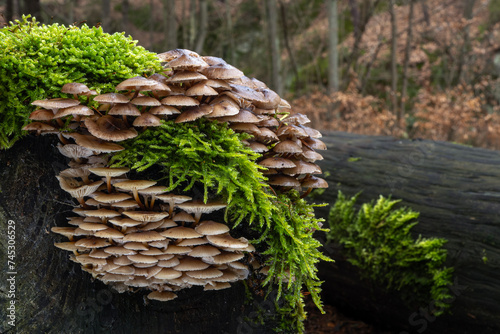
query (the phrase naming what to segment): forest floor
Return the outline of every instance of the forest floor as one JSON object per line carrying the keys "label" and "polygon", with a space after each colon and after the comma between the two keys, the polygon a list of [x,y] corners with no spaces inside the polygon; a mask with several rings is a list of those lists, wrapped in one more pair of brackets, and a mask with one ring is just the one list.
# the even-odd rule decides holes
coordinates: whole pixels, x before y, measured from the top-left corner
{"label": "forest floor", "polygon": [[333,333],[340,334],[395,334],[391,332],[381,330],[372,325],[356,319],[346,316],[333,306],[324,304],[325,314],[322,314],[314,304],[311,298],[306,299],[306,306],[307,318],[305,322],[305,332],[308,334],[329,334]]}

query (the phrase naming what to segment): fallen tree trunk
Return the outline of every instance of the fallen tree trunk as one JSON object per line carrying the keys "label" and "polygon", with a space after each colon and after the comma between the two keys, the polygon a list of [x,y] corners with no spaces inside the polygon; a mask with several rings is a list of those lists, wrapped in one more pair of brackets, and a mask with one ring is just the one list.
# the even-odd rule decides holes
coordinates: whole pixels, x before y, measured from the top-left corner
{"label": "fallen tree trunk", "polygon": [[[20,141],[11,149],[0,152],[0,229],[2,233],[0,244],[1,263],[0,300],[1,313],[6,315],[0,323],[0,333],[272,333],[277,324],[272,320],[276,313],[272,294],[266,301],[254,294],[252,303],[248,303],[248,294],[243,283],[234,283],[231,288],[219,291],[204,291],[201,286],[180,291],[177,299],[168,302],[146,301],[144,297],[148,292],[118,293],[99,281],[93,281],[91,275],[81,270],[80,265],[68,260],[68,253],[53,246],[54,242],[61,242],[63,237],[49,232],[52,226],[66,226],[66,217],[71,215],[75,202],[60,187],[55,175],[61,170],[66,168],[64,157],[56,150],[54,138],[29,136]],[[15,235],[15,242],[9,242],[8,235]],[[16,252],[7,254],[8,249]]]}
{"label": "fallen tree trunk", "polygon": [[[334,204],[339,189],[348,197],[362,191],[358,203],[370,202],[382,195],[402,200],[402,205],[407,206],[420,213],[419,223],[411,230],[416,236],[445,238],[449,242],[444,246],[448,251],[447,266],[454,266],[455,283],[451,290],[454,296],[450,314],[435,318],[429,312],[433,306],[432,302],[416,310],[405,307],[395,293],[389,293],[367,281],[360,279],[359,271],[347,262],[340,247],[333,245],[326,246],[324,252],[336,260],[336,264],[320,263],[320,279],[325,280],[323,297],[326,303],[330,303],[391,329],[420,333],[500,333],[500,282],[499,277],[500,253],[500,152],[441,142],[422,140],[401,140],[388,137],[365,136],[336,132],[327,134],[322,138],[328,147],[328,151],[322,152],[325,159],[319,163],[323,171],[331,174],[326,178],[331,187],[313,201]],[[317,215],[327,219],[329,207],[317,209]],[[318,235],[320,239],[324,240],[324,235]]]}

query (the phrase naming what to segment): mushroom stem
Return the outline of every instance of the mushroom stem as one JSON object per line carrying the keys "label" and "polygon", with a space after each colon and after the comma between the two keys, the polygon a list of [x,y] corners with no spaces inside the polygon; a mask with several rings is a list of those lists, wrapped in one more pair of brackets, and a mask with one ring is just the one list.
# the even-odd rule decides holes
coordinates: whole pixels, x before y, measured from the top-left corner
{"label": "mushroom stem", "polygon": [[155,197],[156,199],[155,195],[152,195],[151,201],[149,207],[151,210],[153,209],[155,201]]}
{"label": "mushroom stem", "polygon": [[145,209],[144,203],[143,205],[139,197],[138,191],[139,190],[135,189],[134,188],[133,193],[134,198],[138,204],[141,208],[141,209]]}
{"label": "mushroom stem", "polygon": [[107,183],[107,187],[108,193],[111,193],[112,189],[111,188],[111,176],[107,175],[106,178]]}
{"label": "mushroom stem", "polygon": [[300,197],[301,199],[306,197],[313,189],[314,188],[308,188]]}
{"label": "mushroom stem", "polygon": [[90,208],[85,202],[83,197],[79,198],[77,198],[78,202],[81,204],[82,208],[88,209]]}
{"label": "mushroom stem", "polygon": [[69,143],[59,131],[58,136],[58,137],[62,144],[65,145]]}

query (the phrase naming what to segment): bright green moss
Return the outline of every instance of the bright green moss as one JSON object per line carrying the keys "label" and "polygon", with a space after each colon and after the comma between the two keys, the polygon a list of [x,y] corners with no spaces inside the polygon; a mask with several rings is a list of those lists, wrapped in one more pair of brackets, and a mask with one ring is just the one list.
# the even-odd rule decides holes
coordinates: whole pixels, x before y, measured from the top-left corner
{"label": "bright green moss", "polygon": [[339,191],[338,199],[331,210],[329,218],[330,230],[327,236],[329,240],[333,240],[343,245],[349,262],[360,268],[362,276],[383,284],[386,288],[399,291],[402,300],[411,305],[428,303],[434,300],[436,307],[436,315],[442,314],[450,305],[446,300],[450,300],[451,295],[448,287],[451,283],[453,268],[444,268],[447,252],[443,247],[447,240],[440,238],[423,238],[419,236],[416,240],[410,234],[411,228],[417,224],[418,213],[407,208],[393,208],[400,201],[387,199],[382,196],[374,203],[364,203],[356,214],[354,208],[358,195],[348,199]]}
{"label": "bright green moss", "polygon": [[79,27],[54,24],[50,25],[40,25],[35,19],[29,20],[29,16],[0,29],[0,110],[0,148],[8,148],[22,135],[21,129],[27,122],[30,113],[34,108],[30,103],[35,100],[47,98],[63,97],[60,88],[67,82],[81,82],[101,93],[113,91],[115,86],[126,78],[144,74],[150,74],[161,69],[160,63],[155,54],[137,46],[135,41],[121,33],[109,34],[103,32],[101,28],[89,27],[85,25]]}
{"label": "bright green moss", "polygon": [[112,166],[126,166],[138,172],[153,172],[158,179],[168,180],[169,191],[175,190],[181,192],[193,190],[197,187],[203,190],[204,201],[218,197],[228,202],[225,218],[234,225],[246,223],[250,231],[256,232],[261,237],[253,241],[258,249],[263,249],[270,267],[269,274],[263,285],[278,285],[278,299],[283,294],[286,301],[285,306],[281,308],[282,324],[287,328],[294,328],[293,332],[302,332],[304,317],[302,287],[306,287],[318,307],[322,309],[319,293],[321,283],[318,279],[316,265],[319,260],[331,260],[319,252],[320,242],[313,238],[313,232],[320,229],[320,220],[314,217],[314,206],[301,199],[296,191],[274,195],[261,172],[262,168],[255,162],[259,156],[240,141],[249,137],[245,134],[237,134],[224,123],[220,123],[202,118],[194,122],[184,123],[164,122],[161,126],[147,129],[137,137],[121,144],[126,148],[122,151],[117,153],[111,159]]}

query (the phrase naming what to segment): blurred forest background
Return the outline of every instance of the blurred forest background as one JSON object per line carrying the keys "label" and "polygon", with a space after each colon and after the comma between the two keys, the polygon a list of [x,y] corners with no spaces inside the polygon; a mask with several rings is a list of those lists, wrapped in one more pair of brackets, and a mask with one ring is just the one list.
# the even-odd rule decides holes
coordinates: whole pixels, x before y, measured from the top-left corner
{"label": "blurred forest background", "polygon": [[160,53],[175,48],[189,48],[203,55],[219,56],[244,71],[247,76],[258,78],[291,102],[295,112],[305,113],[313,120],[313,127],[324,130],[336,130],[367,134],[452,141],[458,143],[495,149],[500,149],[500,0],[184,0],[1,0],[1,25],[28,13],[44,23],[101,25],[107,33],[124,32],[149,50]]}

